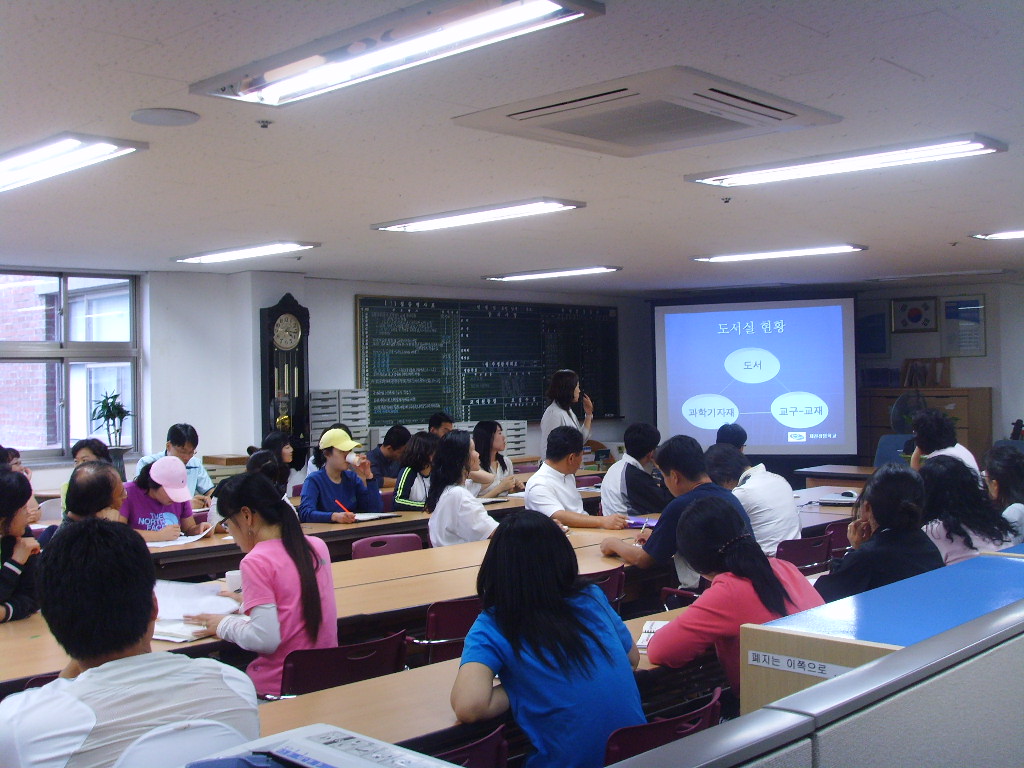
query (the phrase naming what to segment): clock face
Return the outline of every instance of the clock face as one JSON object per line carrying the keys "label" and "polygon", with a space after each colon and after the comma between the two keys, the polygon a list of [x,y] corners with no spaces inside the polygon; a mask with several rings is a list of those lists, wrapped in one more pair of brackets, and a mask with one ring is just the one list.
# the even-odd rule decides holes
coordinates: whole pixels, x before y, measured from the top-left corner
{"label": "clock face", "polygon": [[286,313],[280,316],[273,325],[273,343],[279,349],[287,351],[293,349],[298,345],[302,334],[301,325],[298,319],[294,314]]}

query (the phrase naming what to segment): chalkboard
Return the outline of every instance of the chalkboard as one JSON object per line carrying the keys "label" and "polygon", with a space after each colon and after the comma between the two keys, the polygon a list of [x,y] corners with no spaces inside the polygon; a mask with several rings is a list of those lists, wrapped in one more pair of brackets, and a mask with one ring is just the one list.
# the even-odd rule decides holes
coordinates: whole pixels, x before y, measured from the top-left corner
{"label": "chalkboard", "polygon": [[394,423],[424,423],[435,411],[444,410],[460,422],[486,419],[539,420],[548,402],[545,395],[552,372],[569,367],[580,375],[582,388],[594,400],[596,417],[614,417],[619,415],[617,308],[611,307],[510,303],[422,298],[356,296],[359,387],[369,389],[370,424],[383,426]]}

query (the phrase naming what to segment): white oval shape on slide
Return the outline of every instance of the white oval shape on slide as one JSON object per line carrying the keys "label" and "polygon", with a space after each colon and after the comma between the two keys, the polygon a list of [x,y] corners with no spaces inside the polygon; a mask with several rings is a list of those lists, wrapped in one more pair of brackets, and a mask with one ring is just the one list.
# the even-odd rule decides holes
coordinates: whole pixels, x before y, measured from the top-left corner
{"label": "white oval shape on slide", "polygon": [[785,426],[796,429],[810,428],[819,424],[827,418],[829,411],[828,405],[819,396],[806,392],[789,392],[778,397],[772,402],[771,409],[772,416],[779,422]]}
{"label": "white oval shape on slide", "polygon": [[776,377],[780,371],[781,365],[777,357],[769,351],[761,348],[742,348],[729,353],[724,362],[724,366],[727,372],[737,381],[753,384],[766,382]]}
{"label": "white oval shape on slide", "polygon": [[726,397],[718,394],[701,394],[689,398],[681,408],[682,414],[686,420],[698,428],[716,430],[725,423],[731,423],[737,420],[739,414],[737,406]]}

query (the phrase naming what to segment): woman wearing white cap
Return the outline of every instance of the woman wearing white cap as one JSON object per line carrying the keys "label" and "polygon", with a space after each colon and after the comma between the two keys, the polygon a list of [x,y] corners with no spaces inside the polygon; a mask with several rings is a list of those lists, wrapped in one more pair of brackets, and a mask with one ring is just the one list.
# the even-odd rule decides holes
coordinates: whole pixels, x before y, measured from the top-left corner
{"label": "woman wearing white cap", "polygon": [[302,487],[299,517],[302,522],[325,523],[355,523],[354,512],[382,512],[383,506],[378,481],[373,474],[371,464],[365,457],[352,453],[362,445],[353,440],[347,432],[341,429],[330,429],[320,438],[319,447],[325,458],[324,467],[309,474]]}
{"label": "woman wearing white cap", "polygon": [[138,531],[145,541],[169,541],[177,539],[180,534],[195,535],[209,528],[209,523],[199,524],[194,520],[191,502],[192,494],[188,486],[185,464],[175,456],[165,456],[143,467],[134,481],[125,484],[126,498],[119,511],[122,520]]}

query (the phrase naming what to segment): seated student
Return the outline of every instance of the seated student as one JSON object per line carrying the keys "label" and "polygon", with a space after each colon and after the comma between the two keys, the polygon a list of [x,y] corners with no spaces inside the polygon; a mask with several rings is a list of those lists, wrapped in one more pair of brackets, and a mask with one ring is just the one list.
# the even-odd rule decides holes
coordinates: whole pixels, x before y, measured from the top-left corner
{"label": "seated student", "polygon": [[302,522],[329,523],[355,523],[354,512],[382,512],[383,504],[377,480],[374,476],[370,464],[364,456],[352,455],[356,463],[349,462],[349,457],[361,444],[354,441],[346,430],[332,429],[324,433],[319,443],[319,447],[325,458],[324,468],[308,475],[303,484],[299,509],[299,517]]}
{"label": "seated student", "polygon": [[158,612],[153,561],[145,544],[126,526],[91,518],[73,525],[56,535],[40,559],[39,592],[42,613],[54,637],[72,659],[58,679],[42,687],[11,695],[0,702],[0,762],[7,765],[59,767],[70,766],[112,766],[131,743],[156,728],[197,719],[211,719],[239,731],[239,743],[259,737],[257,702],[252,682],[239,670],[208,658],[193,659],[181,653],[151,653],[151,641]]}
{"label": "seated student", "polygon": [[196,451],[199,443],[198,434],[192,425],[185,423],[173,424],[168,430],[165,450],[140,458],[136,468],[136,473],[141,474],[143,468],[164,456],[176,456],[186,467],[189,493],[192,497],[192,506],[197,509],[207,508],[210,503],[210,494],[215,486]]}
{"label": "seated student", "polygon": [[711,584],[684,612],[654,634],[648,647],[648,657],[653,664],[680,668],[713,645],[735,695],[740,694],[740,626],[747,623],[758,624],[824,604],[822,598],[794,564],[765,555],[730,502],[721,497],[704,497],[692,503],[679,521],[676,533],[679,551],[683,558]]}
{"label": "seated student", "polygon": [[999,513],[991,501],[986,490],[979,485],[977,476],[961,461],[950,456],[932,456],[922,466],[920,473],[924,485],[923,530],[938,549],[947,565],[978,555],[983,551],[996,551],[1012,545],[1019,531]]}
{"label": "seated student", "polygon": [[197,524],[193,515],[192,496],[187,483],[186,466],[175,456],[164,456],[150,464],[146,464],[134,481],[125,484],[126,497],[119,511],[121,521],[127,523],[147,541],[173,541],[181,534],[190,535],[200,534],[210,527],[208,523]]}
{"label": "seated student", "polygon": [[[28,529],[28,503],[33,494],[28,478],[24,474],[12,470],[10,464],[2,463],[0,467],[0,623],[25,618],[37,610],[35,583],[36,554],[40,551],[39,544]],[[8,721],[0,721],[5,723],[3,730],[10,728]]]}
{"label": "seated student", "polygon": [[[276,463],[276,470],[274,475],[271,479],[273,483],[281,488],[284,494],[288,489],[290,476],[292,469],[291,465],[294,458],[294,448],[291,442],[291,436],[280,430],[273,430],[264,437],[258,450],[255,446],[250,446],[246,449],[250,457],[261,451],[266,451],[272,454]],[[261,464],[265,473],[271,471],[266,466],[266,462],[262,460]]]}
{"label": "seated student", "polygon": [[603,555],[619,555],[627,563],[644,569],[674,560],[680,583],[684,588],[697,587],[700,576],[677,555],[676,532],[679,519],[691,503],[703,498],[714,497],[723,499],[733,507],[743,520],[747,530],[752,533],[746,513],[739,501],[731,492],[712,482],[707,473],[703,450],[698,442],[690,436],[677,435],[664,442],[656,452],[655,460],[663,475],[665,484],[675,498],[665,508],[659,521],[647,539],[637,539],[639,546],[614,538],[607,538],[600,544]]}
{"label": "seated student", "polygon": [[560,528],[542,514],[527,510],[506,515],[498,528],[480,566],[477,587],[484,609],[468,633],[451,697],[452,708],[461,722],[491,719],[511,708],[514,717],[534,747],[525,764],[528,768],[544,766],[601,768],[608,736],[618,728],[646,723],[633,670],[640,658],[631,634],[599,588],[579,578],[576,554]]}
{"label": "seated student", "polygon": [[925,409],[920,411],[913,417],[912,424],[915,447],[910,459],[910,466],[916,470],[920,470],[925,460],[942,455],[955,457],[973,470],[976,476],[980,477],[980,469],[974,456],[966,447],[957,442],[955,423],[952,418],[936,409]]}
{"label": "seated student", "polygon": [[[306,464],[305,470],[307,476],[313,472],[323,468],[326,463],[326,459],[318,444],[312,446],[312,452]],[[351,436],[352,432],[350,428],[344,423],[334,423],[321,433],[321,440],[327,432],[333,429],[340,429]]]}
{"label": "seated student", "polygon": [[477,423],[472,432],[474,444],[480,456],[481,479],[487,474],[491,478],[485,482],[476,482],[471,474],[467,487],[476,497],[493,498],[503,494],[522,491],[524,486],[521,480],[514,475],[514,468],[511,461],[505,458],[501,452],[507,447],[501,423],[494,421],[484,420]]}
{"label": "seated student", "polygon": [[731,445],[741,452],[743,452],[748,438],[747,432],[742,426],[737,423],[728,423],[721,426],[716,433],[716,444],[727,444]]}
{"label": "seated student", "polygon": [[782,476],[767,471],[763,463],[753,467],[743,453],[730,444],[717,443],[704,452],[708,475],[713,482],[731,491],[740,502],[749,517],[752,529],[757,542],[767,556],[775,556],[779,541],[801,538],[801,522],[791,486]]}
{"label": "seated student", "polygon": [[[0,464],[4,464],[8,465],[10,471],[17,472],[25,476],[31,484],[32,472],[30,468],[23,464],[20,451],[14,448],[5,448],[0,445]],[[39,521],[42,515],[40,507],[33,494],[27,503],[27,511],[26,524],[30,525]]]}
{"label": "seated student", "polygon": [[491,537],[498,524],[489,516],[481,503],[465,486],[469,472],[479,468],[479,457],[469,433],[463,430],[453,430],[445,435],[438,443],[432,464],[428,494],[425,500],[425,508],[430,514],[428,529],[432,546],[437,547],[487,539]]}
{"label": "seated student", "polygon": [[989,494],[998,509],[1002,510],[1002,516],[1015,527],[1017,532],[1013,544],[1024,542],[1024,454],[1011,446],[996,446],[989,451],[985,458],[985,478]]}
{"label": "seated student", "polygon": [[[249,474],[259,474],[268,479],[280,494],[282,499],[297,513],[290,500],[285,483],[281,482],[282,472],[282,466],[277,456],[272,450],[260,449],[250,455],[245,466],[245,472]],[[214,499],[216,500],[217,494],[215,490]]]}
{"label": "seated student", "polygon": [[548,435],[545,460],[538,470],[531,476],[526,485],[525,508],[541,512],[565,526],[587,528],[622,529],[628,524],[628,517],[620,514],[594,516],[585,512],[581,495],[576,486],[575,473],[582,464],[584,442],[582,433],[573,427],[562,426],[553,428]]}
{"label": "seated student", "polygon": [[[98,461],[112,464],[112,458],[105,443],[95,438],[86,438],[77,441],[71,448],[71,455],[76,467],[82,463]],[[68,484],[66,481],[61,488],[62,510],[67,510],[66,497]]]}
{"label": "seated student", "polygon": [[401,459],[410,438],[410,432],[406,427],[396,424],[389,428],[380,445],[368,452],[366,457],[369,461],[374,475],[381,483],[381,488],[393,488],[401,467]]}
{"label": "seated student", "polygon": [[126,490],[119,473],[111,464],[100,461],[89,461],[76,465],[68,484],[66,518],[61,527],[92,517],[118,522],[122,520],[120,511],[126,498]]}
{"label": "seated student", "polygon": [[428,431],[434,434],[439,438],[443,437],[454,429],[454,422],[452,417],[444,412],[436,412],[428,419]]}
{"label": "seated student", "polygon": [[818,578],[814,586],[826,601],[830,602],[905,579],[944,566],[942,555],[920,527],[924,490],[920,475],[904,464],[889,463],[877,469],[867,482],[859,500],[858,517],[848,525],[848,535],[852,549],[840,560],[834,561],[831,572]]}
{"label": "seated student", "polygon": [[219,637],[260,655],[246,668],[260,696],[280,695],[284,660],[292,650],[337,647],[337,620],[333,580],[328,549],[322,539],[303,535],[300,523],[269,480],[258,474],[244,474],[227,478],[217,489],[218,509],[229,532],[245,555],[241,561],[242,594],[221,593],[241,600],[244,615],[201,614],[185,617],[186,621],[203,625]]}
{"label": "seated student", "polygon": [[653,425],[645,423],[635,423],[626,428],[623,439],[626,453],[607,472],[601,482],[601,504],[603,514],[646,515],[660,513],[673,498],[671,494],[652,474],[654,467],[654,453],[661,439],[660,432]]}
{"label": "seated student", "polygon": [[402,468],[397,479],[393,504],[394,511],[425,511],[425,501],[429,488],[429,477],[431,473],[431,464],[440,438],[426,430],[412,434],[402,458]]}

